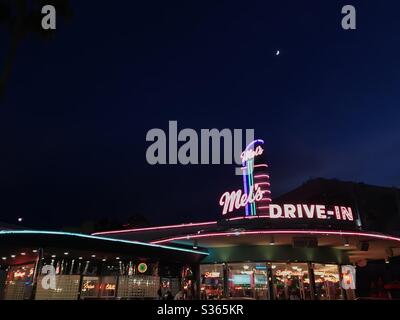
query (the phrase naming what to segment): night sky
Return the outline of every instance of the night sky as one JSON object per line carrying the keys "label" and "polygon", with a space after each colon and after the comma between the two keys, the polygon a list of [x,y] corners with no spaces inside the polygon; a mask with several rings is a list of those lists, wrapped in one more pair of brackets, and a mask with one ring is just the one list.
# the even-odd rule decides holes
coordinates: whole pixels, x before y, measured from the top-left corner
{"label": "night sky", "polygon": [[[177,120],[180,129],[222,128],[254,128],[257,137],[265,140],[271,178],[273,197],[288,191],[311,178],[324,177],[387,186],[400,186],[400,40],[400,1],[298,1],[187,1],[86,1],[70,0],[74,16],[66,22],[59,16],[56,34],[48,40],[32,34],[25,38],[18,49],[5,93],[0,102],[0,221],[14,222],[21,215],[26,225],[44,228],[78,225],[85,220],[106,217],[124,219],[130,215],[143,214],[153,225],[214,219],[220,216],[218,201],[221,193],[241,187],[241,178],[234,175],[234,165],[149,166],[146,162],[146,132],[153,128],[168,129],[168,120]],[[341,7],[351,3],[357,8],[357,31],[346,31],[341,28]],[[10,34],[4,25],[0,25],[0,68],[2,68],[10,40]]]}

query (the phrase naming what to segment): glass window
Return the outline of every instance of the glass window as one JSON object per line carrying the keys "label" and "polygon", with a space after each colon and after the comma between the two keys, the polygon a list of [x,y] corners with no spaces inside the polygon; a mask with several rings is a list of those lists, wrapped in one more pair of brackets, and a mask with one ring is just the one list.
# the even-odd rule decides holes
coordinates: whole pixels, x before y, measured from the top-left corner
{"label": "glass window", "polygon": [[224,269],[222,264],[212,264],[208,265],[200,265],[201,285],[200,289],[201,291],[201,299],[221,299],[224,295],[224,285],[223,281],[224,281],[223,269]]}
{"label": "glass window", "polygon": [[98,296],[100,284],[100,278],[98,277],[94,277],[84,276],[82,282],[81,294],[81,298],[97,298]]}
{"label": "glass window", "polygon": [[100,296],[103,297],[115,297],[116,293],[116,284],[117,278],[114,276],[106,276],[102,278],[102,282],[100,286]]}
{"label": "glass window", "polygon": [[268,299],[269,296],[268,291],[268,276],[266,263],[236,263],[228,265],[228,279],[229,297],[243,297],[257,299]]}
{"label": "glass window", "polygon": [[324,300],[336,300],[342,298],[342,294],[340,286],[340,279],[339,270],[337,265],[325,264],[314,264],[315,288],[315,292],[317,299]]}
{"label": "glass window", "polygon": [[310,282],[307,263],[272,263],[271,266],[273,274],[273,282],[274,298],[278,300],[311,300]]}

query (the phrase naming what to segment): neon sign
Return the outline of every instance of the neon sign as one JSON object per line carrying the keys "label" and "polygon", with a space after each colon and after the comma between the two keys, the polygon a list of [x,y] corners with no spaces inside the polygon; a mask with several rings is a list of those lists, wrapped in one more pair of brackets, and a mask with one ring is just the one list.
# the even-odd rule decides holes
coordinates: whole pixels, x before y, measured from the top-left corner
{"label": "neon sign", "polygon": [[220,272],[206,272],[204,276],[206,278],[216,278],[220,277]]}
{"label": "neon sign", "polygon": [[18,271],[14,272],[14,278],[17,279],[21,279],[25,277],[26,275],[26,271]]}
{"label": "neon sign", "polygon": [[16,279],[23,279],[27,277],[31,277],[33,273],[33,268],[26,270],[27,268],[24,267],[21,269],[16,270],[13,274],[13,278]]}
{"label": "neon sign", "polygon": [[333,209],[330,210],[324,205],[288,204],[279,205],[275,204],[269,204],[269,218],[274,219],[284,218],[289,219],[329,219],[333,218],[337,220],[346,220],[353,221],[354,219],[353,213],[351,207],[337,206],[333,206]]}
{"label": "neon sign", "polygon": [[[241,155],[242,163],[242,168],[244,192],[245,194],[249,194],[250,190],[254,185],[258,185],[264,193],[271,193],[269,189],[270,185],[269,180],[269,176],[267,171],[268,165],[264,163],[262,163],[264,150],[263,145],[265,141],[258,139],[249,143]],[[271,200],[268,196],[260,200],[260,204],[256,204],[255,202],[249,203],[245,206],[245,216],[257,216],[257,214],[264,214],[268,207],[268,205]]]}
{"label": "neon sign", "polygon": [[242,162],[246,162],[253,159],[257,156],[261,155],[264,151],[264,150],[261,146],[257,146],[254,150],[252,149],[246,150],[242,152],[241,156]]}
{"label": "neon sign", "polygon": [[234,191],[230,192],[226,192],[220,197],[219,203],[223,208],[222,214],[224,215],[229,212],[239,209],[246,206],[247,204],[251,204],[262,200],[264,192],[260,188],[258,184],[250,186],[249,193],[243,193],[241,189]]}
{"label": "neon sign", "polygon": [[[321,220],[330,219],[335,219],[341,221],[354,221],[354,215],[351,207],[339,206],[333,206],[331,209],[324,205],[292,204],[287,204],[279,205],[270,203],[268,208],[269,214],[265,215],[264,218],[275,219],[317,219]],[[240,190],[229,192],[225,192],[221,197],[219,203],[223,208],[222,214],[224,215],[228,213],[246,206],[247,204],[265,200],[262,195],[267,191],[262,191],[258,185],[251,186],[249,194],[244,193]]]}
{"label": "neon sign", "polygon": [[115,290],[116,289],[116,285],[114,284],[106,284],[105,289],[106,290]]}
{"label": "neon sign", "polygon": [[86,282],[84,282],[83,287],[84,292],[86,290],[91,290],[95,289],[95,284],[94,284],[90,281]]}

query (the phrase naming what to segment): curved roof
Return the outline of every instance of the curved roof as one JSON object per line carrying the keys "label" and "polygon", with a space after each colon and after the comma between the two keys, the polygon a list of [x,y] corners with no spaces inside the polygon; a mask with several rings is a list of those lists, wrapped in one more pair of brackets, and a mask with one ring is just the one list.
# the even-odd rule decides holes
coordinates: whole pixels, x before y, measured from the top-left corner
{"label": "curved roof", "polygon": [[[238,217],[219,221],[144,228],[123,230],[99,233],[106,237],[147,241],[154,244],[164,244],[192,247],[195,241],[198,247],[211,249],[216,248],[240,246],[250,246],[265,245],[270,243],[272,236],[276,245],[289,246],[293,245],[293,240],[299,237],[312,237],[318,241],[318,247],[331,247],[342,251],[348,255],[351,261],[356,261],[364,259],[385,259],[388,255],[388,250],[392,250],[394,255],[400,255],[400,238],[373,232],[365,232],[355,229],[341,230],[329,228],[323,229],[317,226],[311,226],[307,228],[298,224],[287,224],[288,228],[283,229],[277,224],[270,224],[261,216],[253,216],[251,217]],[[359,241],[368,241],[370,248],[366,251],[359,250]]]}
{"label": "curved roof", "polygon": [[45,251],[50,249],[54,250],[59,249],[67,250],[72,253],[76,251],[100,252],[104,254],[118,253],[128,255],[132,257],[143,258],[173,262],[197,261],[209,254],[205,251],[188,249],[164,245],[155,244],[119,239],[115,239],[76,233],[49,231],[21,230],[2,230],[0,233],[0,253],[3,254],[15,252],[18,248],[43,248]]}

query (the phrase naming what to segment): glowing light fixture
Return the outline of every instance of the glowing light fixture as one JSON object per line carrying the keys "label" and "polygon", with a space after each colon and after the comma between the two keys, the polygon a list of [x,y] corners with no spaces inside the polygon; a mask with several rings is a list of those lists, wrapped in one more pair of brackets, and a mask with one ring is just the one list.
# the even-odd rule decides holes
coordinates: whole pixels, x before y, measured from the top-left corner
{"label": "glowing light fixture", "polygon": [[138,270],[140,273],[144,273],[146,272],[148,268],[146,263],[140,263],[138,266]]}

